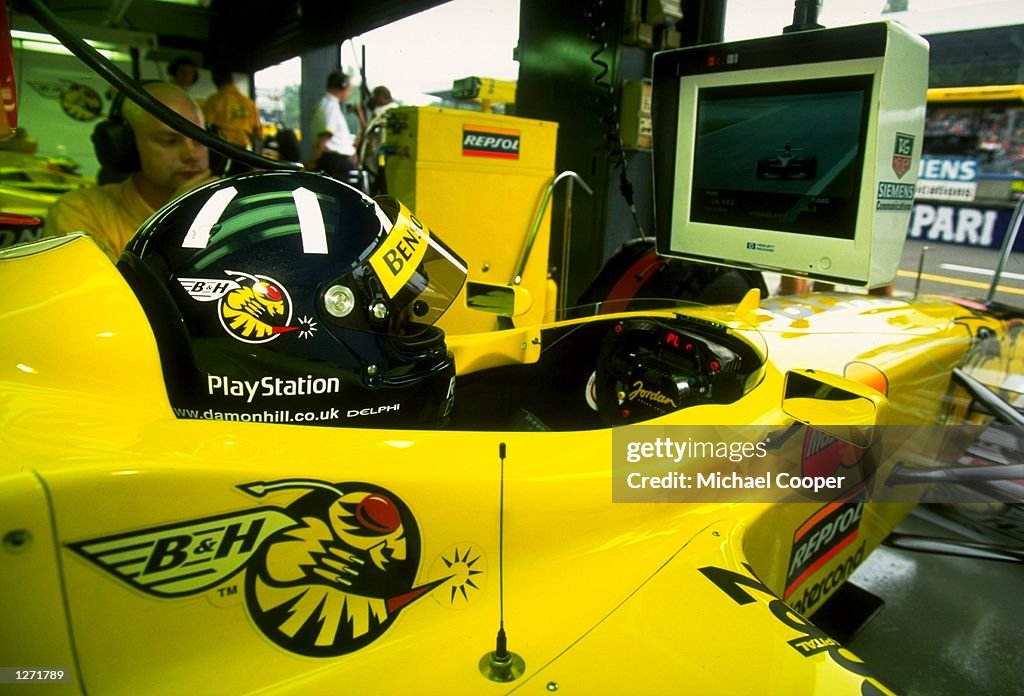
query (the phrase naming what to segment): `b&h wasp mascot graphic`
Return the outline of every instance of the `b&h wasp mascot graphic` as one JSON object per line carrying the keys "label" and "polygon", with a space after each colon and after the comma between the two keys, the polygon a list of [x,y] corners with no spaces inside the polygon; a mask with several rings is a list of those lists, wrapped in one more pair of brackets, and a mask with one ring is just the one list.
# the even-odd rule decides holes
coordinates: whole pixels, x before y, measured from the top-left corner
{"label": "b&h wasp mascot graphic", "polygon": [[243,336],[248,338],[254,334],[256,338],[263,338],[273,333],[273,327],[260,319],[264,313],[270,317],[284,314],[285,304],[282,291],[275,284],[258,280],[250,286],[240,287],[227,295],[221,309],[224,319],[228,321],[230,328],[241,332]]}
{"label": "b&h wasp mascot graphic", "polygon": [[332,657],[358,650],[383,635],[400,610],[449,578],[442,578],[414,588],[420,553],[419,531],[410,511],[395,495],[369,483],[321,484],[289,505],[285,511],[298,523],[269,537],[253,557],[246,573],[247,608],[261,631],[275,643],[292,652],[317,657]]}

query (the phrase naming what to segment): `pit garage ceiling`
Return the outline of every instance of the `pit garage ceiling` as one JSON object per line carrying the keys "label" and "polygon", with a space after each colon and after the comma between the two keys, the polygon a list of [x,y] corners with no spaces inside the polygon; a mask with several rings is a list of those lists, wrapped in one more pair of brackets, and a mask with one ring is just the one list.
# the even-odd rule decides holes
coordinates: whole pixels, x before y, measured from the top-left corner
{"label": "pit garage ceiling", "polygon": [[[84,36],[92,29],[99,32],[115,29],[155,36],[157,45],[144,59],[166,60],[186,52],[200,55],[206,64],[228,57],[237,71],[254,71],[301,54],[307,49],[340,43],[346,39],[441,4],[443,0],[375,0],[368,2],[317,0],[43,0],[60,19]],[[8,0],[15,12],[14,25],[29,23],[24,0]]]}

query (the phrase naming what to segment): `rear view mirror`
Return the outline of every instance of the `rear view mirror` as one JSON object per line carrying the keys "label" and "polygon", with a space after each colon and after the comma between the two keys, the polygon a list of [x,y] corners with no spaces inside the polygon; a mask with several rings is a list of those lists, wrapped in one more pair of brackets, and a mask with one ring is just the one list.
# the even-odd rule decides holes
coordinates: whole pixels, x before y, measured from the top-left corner
{"label": "rear view mirror", "polygon": [[467,281],[466,286],[466,306],[472,309],[507,317],[515,317],[528,312],[532,304],[532,297],[526,289],[518,286],[494,284],[472,281]]}
{"label": "rear view mirror", "polygon": [[786,414],[798,421],[858,447],[868,447],[873,440],[875,426],[885,424],[888,408],[888,400],[883,394],[868,386],[834,374],[811,370],[792,370],[786,373],[782,408]]}

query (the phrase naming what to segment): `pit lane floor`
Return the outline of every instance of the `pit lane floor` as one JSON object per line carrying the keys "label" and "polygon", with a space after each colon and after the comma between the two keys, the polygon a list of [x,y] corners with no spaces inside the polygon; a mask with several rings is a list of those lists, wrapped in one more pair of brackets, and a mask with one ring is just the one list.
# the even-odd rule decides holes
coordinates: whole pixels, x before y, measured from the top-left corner
{"label": "pit lane floor", "polygon": [[[909,696],[982,696],[1024,693],[1024,672],[1021,668],[1020,651],[1024,641],[1024,564],[938,555],[884,546],[875,551],[851,577],[850,582],[881,598],[885,604],[847,644],[885,684]],[[896,530],[900,532],[1024,547],[1024,510],[1019,507],[960,510],[944,507],[921,506]]]}
{"label": "pit lane floor", "polygon": [[[907,240],[901,261],[895,285],[897,294],[912,295],[917,286],[922,294],[944,294],[972,298],[982,298],[986,294],[999,259],[998,250]],[[1018,307],[1024,305],[1024,254],[1012,252],[1005,266],[994,299],[1001,302]],[[921,271],[920,284],[917,278],[919,267]]]}

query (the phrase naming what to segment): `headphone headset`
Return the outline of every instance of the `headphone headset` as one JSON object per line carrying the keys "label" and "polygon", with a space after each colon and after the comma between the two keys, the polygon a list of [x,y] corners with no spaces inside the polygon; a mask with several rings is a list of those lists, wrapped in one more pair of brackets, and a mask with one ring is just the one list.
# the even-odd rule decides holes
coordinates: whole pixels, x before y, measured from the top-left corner
{"label": "headphone headset", "polygon": [[[128,174],[142,169],[133,131],[130,125],[124,118],[122,112],[125,99],[125,93],[119,90],[113,98],[108,118],[95,126],[91,138],[97,159],[104,169],[123,174]],[[139,86],[161,81],[157,80],[143,80]]]}

